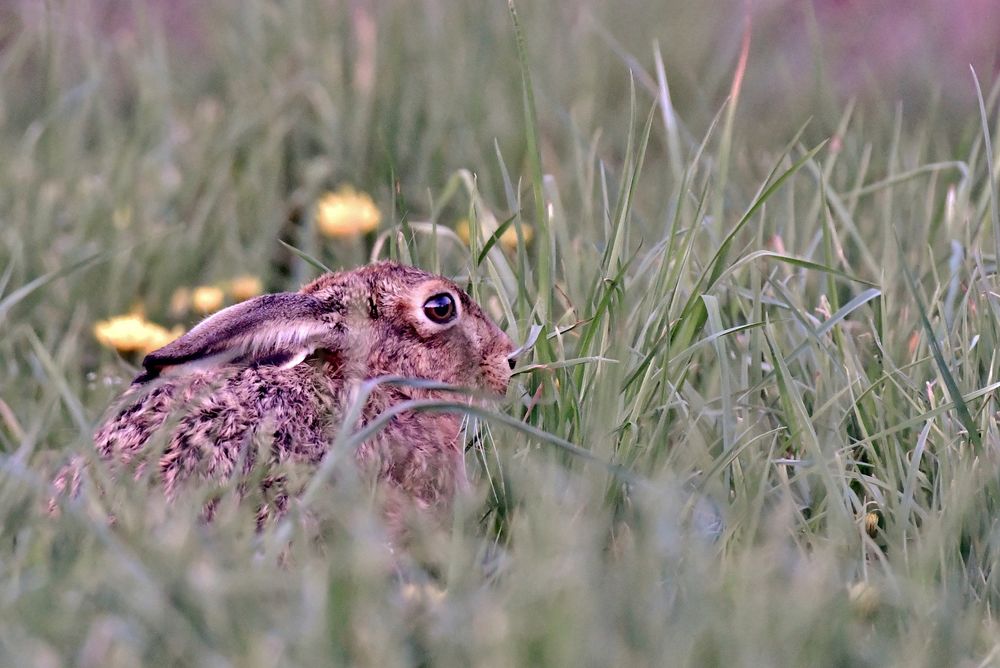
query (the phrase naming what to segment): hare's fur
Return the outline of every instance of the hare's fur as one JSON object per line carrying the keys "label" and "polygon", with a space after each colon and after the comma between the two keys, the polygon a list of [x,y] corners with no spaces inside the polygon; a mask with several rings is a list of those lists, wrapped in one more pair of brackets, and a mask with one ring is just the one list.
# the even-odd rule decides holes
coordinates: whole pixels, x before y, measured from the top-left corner
{"label": "hare's fur", "polygon": [[[177,341],[145,358],[144,372],[124,395],[94,437],[101,456],[142,470],[150,447],[162,435],[158,474],[168,496],[175,496],[183,482],[193,476],[225,479],[248,472],[257,463],[259,443],[269,444],[268,464],[287,461],[315,465],[324,457],[340,428],[345,410],[363,381],[387,375],[435,381],[499,396],[505,391],[510,375],[511,341],[460,288],[447,279],[395,263],[387,262],[323,276],[296,293],[263,296],[214,315]],[[392,513],[406,512],[406,503],[418,508],[444,506],[466,479],[460,435],[462,416],[456,413],[403,411],[356,451],[359,462],[386,485]],[[403,401],[418,399],[473,400],[466,394],[402,384],[377,384],[364,406],[357,429]],[[455,297],[459,314],[454,323],[444,327],[429,321],[420,308],[426,298],[443,291]]]}

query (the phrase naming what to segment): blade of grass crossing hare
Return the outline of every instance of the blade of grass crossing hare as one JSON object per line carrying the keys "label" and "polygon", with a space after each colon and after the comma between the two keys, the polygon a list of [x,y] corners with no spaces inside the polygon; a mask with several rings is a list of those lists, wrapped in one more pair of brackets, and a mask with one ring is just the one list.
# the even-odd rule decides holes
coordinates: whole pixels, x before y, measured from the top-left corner
{"label": "blade of grass crossing hare", "polygon": [[634,484],[648,484],[646,480],[635,472],[607,461],[590,451],[551,433],[537,428],[502,413],[487,410],[473,404],[441,400],[410,400],[389,408],[373,420],[344,440],[342,446],[338,450],[351,452],[380,431],[392,420],[402,413],[413,411],[437,411],[458,412],[499,423],[526,434],[542,443],[548,443],[583,461],[596,464],[620,480]]}

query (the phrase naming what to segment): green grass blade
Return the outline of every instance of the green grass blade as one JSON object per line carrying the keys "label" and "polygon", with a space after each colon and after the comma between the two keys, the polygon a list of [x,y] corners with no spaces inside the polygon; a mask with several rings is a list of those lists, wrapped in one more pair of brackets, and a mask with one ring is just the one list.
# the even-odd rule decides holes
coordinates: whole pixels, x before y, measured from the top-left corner
{"label": "green grass blade", "polygon": [[[946,362],[939,342],[929,319],[925,305],[919,291],[915,280],[908,266],[905,262],[901,264],[908,288],[915,302],[922,326],[939,372],[954,406],[959,421],[967,433],[967,437],[977,450],[982,447],[982,438],[977,428],[966,403],[963,398],[953,375]],[[897,236],[897,243],[902,252],[902,247]]]}
{"label": "green grass blade", "polygon": [[508,8],[513,28],[518,61],[521,75],[525,137],[529,169],[534,205],[536,257],[536,294],[538,315],[542,323],[546,322],[551,312],[551,307],[553,279],[551,258],[553,253],[552,238],[549,228],[544,196],[543,175],[539,142],[539,128],[533,88],[531,80],[528,55],[514,0],[508,0]]}
{"label": "green grass blade", "polygon": [[970,64],[970,69],[975,85],[980,114],[981,128],[985,151],[987,171],[987,192],[989,197],[994,244],[994,250],[996,261],[1000,264],[1000,196],[997,192],[997,174],[994,164],[993,152],[988,117],[982,91],[979,80],[974,68]]}

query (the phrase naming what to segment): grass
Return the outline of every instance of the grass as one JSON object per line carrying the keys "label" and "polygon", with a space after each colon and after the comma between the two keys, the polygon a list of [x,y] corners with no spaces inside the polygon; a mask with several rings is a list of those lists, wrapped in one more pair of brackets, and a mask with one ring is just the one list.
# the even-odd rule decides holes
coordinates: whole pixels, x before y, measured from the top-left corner
{"label": "grass", "polygon": [[[615,13],[587,3],[562,8],[386,3],[374,10],[300,0],[279,5],[254,0],[199,9],[203,34],[184,43],[136,2],[134,29],[109,34],[91,15],[57,3],[18,15],[0,38],[0,505],[0,665],[512,665],[991,665],[999,662],[1000,438],[997,422],[997,155],[999,85],[985,80],[964,115],[908,114],[888,100],[818,106],[808,119],[782,116],[783,138],[755,131],[740,102],[756,85],[734,49],[689,56],[706,75],[700,89],[679,73],[688,100],[666,86],[681,54],[649,50],[669,16],[637,3]],[[328,461],[337,483],[292,470],[310,493],[283,521],[255,534],[252,503],[236,504],[232,487],[198,489],[169,507],[146,484],[117,479],[95,461],[82,495],[54,519],[43,512],[51,475],[74,453],[92,457],[91,433],[105,408],[135,372],[134,363],[96,345],[92,323],[140,304],[151,319],[174,324],[167,306],[175,289],[252,273],[271,290],[292,289],[319,270],[367,262],[376,238],[333,241],[316,236],[310,208],[321,194],[345,182],[373,194],[383,213],[388,253],[460,277],[518,341],[538,336],[507,400],[494,414],[475,414],[468,460],[475,484],[447,532],[428,530],[408,556],[388,555],[369,492],[343,458]],[[465,216],[480,230],[466,250],[443,231]],[[204,498],[220,492],[225,500],[211,526],[197,520]],[[523,241],[514,252],[497,243],[497,226],[517,231]],[[406,578],[388,577],[394,560],[404,564]]]}

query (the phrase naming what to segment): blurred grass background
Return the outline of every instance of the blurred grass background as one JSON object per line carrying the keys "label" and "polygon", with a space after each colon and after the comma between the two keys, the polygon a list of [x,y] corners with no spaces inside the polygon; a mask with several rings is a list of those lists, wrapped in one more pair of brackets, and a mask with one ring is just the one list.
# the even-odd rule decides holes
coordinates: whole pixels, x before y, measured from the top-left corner
{"label": "blurred grass background", "polygon": [[[414,2],[9,2],[0,9],[0,665],[515,665],[991,665],[1000,663],[997,623],[1000,489],[997,422],[998,74],[1000,10],[990,1],[852,3],[732,2],[523,3],[518,18],[526,54],[520,58],[506,3]],[[93,323],[132,310],[166,326],[192,326],[198,316],[169,307],[177,290],[256,276],[267,290],[293,289],[317,270],[278,242],[285,241],[334,268],[365,263],[386,231],[382,252],[460,277],[517,340],[543,330],[499,414],[479,423],[468,456],[476,491],[458,505],[450,532],[430,530],[407,555],[389,555],[367,490],[345,468],[283,522],[254,534],[252,501],[238,505],[232,487],[197,490],[170,508],[143,484],[116,480],[95,461],[82,495],[53,520],[42,511],[52,473],[75,452],[89,457],[93,425],[133,373],[135,360],[98,345]],[[371,195],[382,216],[378,232],[328,239],[317,230],[317,200],[346,185]],[[212,526],[196,521],[204,498],[221,492],[227,500]],[[499,224],[507,220],[523,241],[480,250]],[[454,229],[465,218],[473,232],[469,250],[434,227]],[[579,445],[614,470],[565,448]],[[983,86],[981,110],[970,63]]]}

